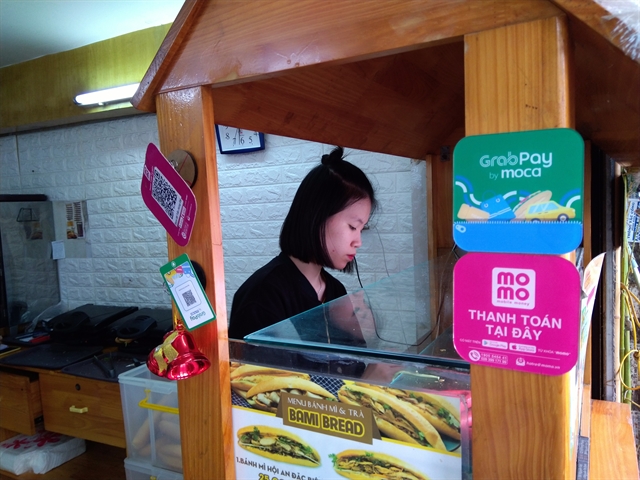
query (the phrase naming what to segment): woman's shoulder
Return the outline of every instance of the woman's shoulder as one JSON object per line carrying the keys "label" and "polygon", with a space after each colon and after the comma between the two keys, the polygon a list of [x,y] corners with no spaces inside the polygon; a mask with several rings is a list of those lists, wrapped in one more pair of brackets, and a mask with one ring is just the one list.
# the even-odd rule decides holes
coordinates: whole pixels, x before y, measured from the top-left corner
{"label": "woman's shoulder", "polygon": [[239,290],[251,290],[257,287],[261,289],[265,288],[272,289],[276,287],[296,281],[296,276],[300,273],[290,259],[286,255],[280,254],[254,272],[241,286]]}

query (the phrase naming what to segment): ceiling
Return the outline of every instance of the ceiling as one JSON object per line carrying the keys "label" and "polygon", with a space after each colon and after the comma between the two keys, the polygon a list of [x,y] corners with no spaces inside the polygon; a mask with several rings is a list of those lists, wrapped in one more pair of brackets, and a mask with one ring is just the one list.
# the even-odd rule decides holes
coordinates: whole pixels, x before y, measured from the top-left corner
{"label": "ceiling", "polygon": [[19,63],[43,56],[69,50],[100,41],[155,26],[172,23],[185,0],[0,0],[0,67]]}

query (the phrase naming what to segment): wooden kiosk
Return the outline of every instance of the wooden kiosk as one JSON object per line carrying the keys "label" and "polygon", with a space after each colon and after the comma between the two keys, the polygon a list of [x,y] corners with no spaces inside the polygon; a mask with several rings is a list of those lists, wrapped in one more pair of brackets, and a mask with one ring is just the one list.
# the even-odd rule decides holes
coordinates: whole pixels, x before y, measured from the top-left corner
{"label": "wooden kiosk", "polygon": [[[458,140],[467,135],[561,127],[574,128],[619,163],[640,165],[640,68],[637,51],[626,47],[627,26],[592,0],[282,0],[269,1],[187,0],[144,78],[133,102],[138,109],[157,113],[161,150],[166,154],[176,149],[187,149],[197,161],[200,178],[193,189],[199,204],[198,222],[189,245],[183,250],[169,239],[169,258],[186,252],[203,267],[207,276],[207,292],[219,320],[193,332],[198,344],[214,364],[206,373],[178,384],[185,479],[235,479],[229,379],[223,255],[216,162],[214,123],[427,161],[429,201],[429,247],[432,254],[452,246],[452,190],[450,153]],[[569,374],[553,377],[472,366],[473,427],[473,472],[476,479],[516,478],[575,479],[575,464],[569,453]],[[585,221],[585,251],[589,254],[590,223]]]}

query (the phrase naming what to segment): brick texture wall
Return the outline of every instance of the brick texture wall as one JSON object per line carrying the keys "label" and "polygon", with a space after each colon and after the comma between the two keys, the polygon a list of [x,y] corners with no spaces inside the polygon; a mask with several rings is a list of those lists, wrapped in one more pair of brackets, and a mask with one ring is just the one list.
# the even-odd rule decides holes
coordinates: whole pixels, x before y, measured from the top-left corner
{"label": "brick texture wall", "polygon": [[[57,260],[62,301],[70,308],[89,303],[149,307],[170,306],[170,299],[163,286],[159,269],[167,260],[166,234],[160,224],[147,209],[140,195],[140,182],[146,147],[151,142],[159,144],[155,115],[140,115],[127,118],[0,137],[0,194],[44,193],[53,201],[86,201],[88,220],[86,227],[87,257]],[[218,155],[218,162],[227,298],[229,310],[234,292],[251,273],[278,253],[278,238],[281,224],[299,183],[304,176],[332,146],[266,134],[266,150],[246,154]],[[424,201],[415,195],[416,185],[425,182],[418,163],[405,158],[347,149],[348,159],[366,172],[372,181],[380,201],[380,209],[370,222],[372,228],[364,232],[363,245],[358,256],[361,281],[365,285],[412,266],[416,257],[414,250],[414,209],[424,209]],[[349,291],[359,288],[357,276],[337,273]]]}

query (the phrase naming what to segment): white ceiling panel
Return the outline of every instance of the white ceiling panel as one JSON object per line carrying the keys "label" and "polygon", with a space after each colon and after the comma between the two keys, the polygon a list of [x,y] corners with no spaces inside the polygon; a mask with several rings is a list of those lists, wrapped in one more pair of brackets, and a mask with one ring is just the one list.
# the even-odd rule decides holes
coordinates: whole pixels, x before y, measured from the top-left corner
{"label": "white ceiling panel", "polygon": [[0,67],[23,62],[42,56],[69,50],[128,33],[173,22],[185,0],[0,0]]}

